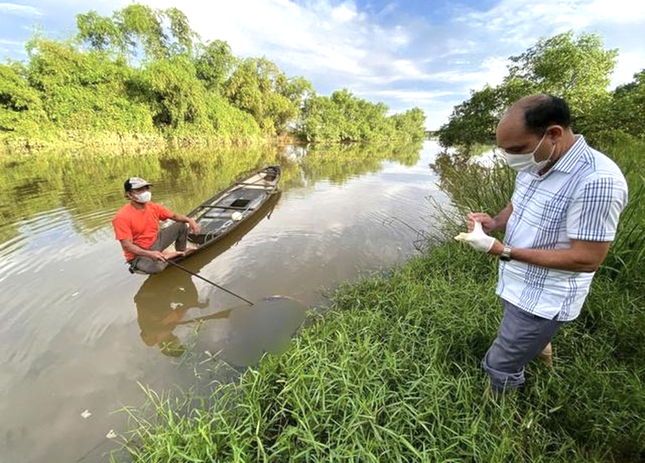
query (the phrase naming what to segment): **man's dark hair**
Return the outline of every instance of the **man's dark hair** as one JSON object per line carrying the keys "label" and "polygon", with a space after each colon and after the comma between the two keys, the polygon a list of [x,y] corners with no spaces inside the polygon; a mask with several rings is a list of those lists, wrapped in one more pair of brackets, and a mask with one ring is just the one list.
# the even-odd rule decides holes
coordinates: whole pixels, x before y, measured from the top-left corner
{"label": "man's dark hair", "polygon": [[527,100],[522,106],[524,110],[524,120],[525,126],[528,131],[540,136],[544,135],[548,127],[552,125],[559,125],[565,128],[571,127],[571,118],[569,106],[564,99],[548,94],[541,94]]}

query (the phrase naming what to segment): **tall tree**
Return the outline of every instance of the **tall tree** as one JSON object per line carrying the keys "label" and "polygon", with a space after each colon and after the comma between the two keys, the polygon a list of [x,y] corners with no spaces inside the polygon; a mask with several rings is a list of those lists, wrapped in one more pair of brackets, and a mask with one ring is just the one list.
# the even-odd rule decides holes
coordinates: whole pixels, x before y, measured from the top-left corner
{"label": "tall tree", "polygon": [[542,39],[535,45],[522,54],[510,58],[512,63],[509,68],[509,75],[501,86],[506,86],[513,80],[524,81],[528,89],[532,87],[539,91],[557,95],[567,100],[572,109],[572,116],[580,122],[587,116],[594,113],[594,109],[608,103],[610,96],[608,91],[611,75],[615,67],[618,49],[605,50],[601,36],[594,34],[581,34],[578,38],[571,31],[546,39]]}
{"label": "tall tree", "polygon": [[448,123],[442,126],[439,131],[439,139],[442,145],[447,146],[465,145],[469,147],[478,143],[494,143],[496,126],[504,107],[504,102],[499,97],[499,89],[487,85],[481,90],[471,92],[471,98],[454,107]]}
{"label": "tall tree", "polygon": [[105,17],[100,15],[95,11],[91,11],[87,13],[76,15],[78,32],[77,37],[88,44],[91,49],[101,52],[106,52],[112,50],[117,50],[122,54],[127,53],[127,46],[122,30],[113,18]]}
{"label": "tall tree", "polygon": [[477,143],[489,143],[493,140],[495,126],[502,113],[511,103],[524,96],[538,92],[544,92],[565,98],[572,107],[572,116],[577,128],[583,131],[592,127],[594,118],[599,108],[606,107],[610,99],[608,88],[618,52],[604,49],[602,39],[596,34],[582,34],[576,38],[571,31],[550,38],[540,39],[537,44],[518,56],[510,57],[509,73],[498,87],[485,86],[481,91],[472,91],[470,99],[456,106],[447,124],[443,125],[439,131],[439,137],[442,144],[471,146]]}
{"label": "tall tree", "polygon": [[190,28],[188,19],[184,13],[177,8],[155,9],[145,5],[134,3],[122,9],[115,11],[111,17],[104,17],[93,11],[77,15],[78,40],[87,44],[93,50],[104,52],[108,51],[133,58],[145,59],[149,60],[162,59],[182,54],[191,55],[194,47],[194,43],[199,37],[197,33]]}
{"label": "tall tree", "polygon": [[285,131],[289,123],[299,115],[302,99],[311,86],[305,79],[290,79],[271,61],[265,58],[247,58],[240,63],[224,86],[224,93],[229,99],[233,105],[251,114],[266,133],[275,134],[280,134]]}
{"label": "tall tree", "polygon": [[610,127],[621,131],[632,136],[645,139],[645,69],[634,75],[634,81],[616,88],[612,95],[612,99],[609,111],[603,113],[609,116],[611,120],[605,120],[603,126],[598,128],[601,130]]}
{"label": "tall tree", "polygon": [[387,116],[388,108],[384,103],[373,103],[356,97],[346,89],[333,92],[330,97],[314,95],[308,98],[305,103],[301,121],[298,126],[297,132],[300,137],[309,142],[362,142],[395,140],[422,140],[425,136],[425,116],[419,108],[414,108],[402,114]]}
{"label": "tall tree", "polygon": [[230,47],[227,42],[219,40],[215,40],[202,45],[198,46],[195,62],[195,66],[198,78],[204,82],[206,88],[218,92],[225,81],[230,78],[237,60],[233,55]]}
{"label": "tall tree", "polygon": [[207,111],[206,90],[199,84],[193,63],[185,56],[177,56],[166,60],[158,60],[147,65],[141,77],[141,88],[146,94],[146,100],[152,103],[155,124],[165,129],[181,129],[187,124],[203,124]]}

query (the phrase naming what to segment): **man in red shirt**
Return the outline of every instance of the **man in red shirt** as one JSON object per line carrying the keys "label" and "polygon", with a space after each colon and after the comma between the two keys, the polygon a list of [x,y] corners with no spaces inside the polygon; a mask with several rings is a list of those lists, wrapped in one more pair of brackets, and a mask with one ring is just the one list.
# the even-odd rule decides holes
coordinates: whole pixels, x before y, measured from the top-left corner
{"label": "man in red shirt", "polygon": [[[116,239],[120,241],[126,260],[130,265],[131,269],[150,274],[160,273],[168,265],[167,260],[185,254],[187,242],[188,230],[183,223],[187,223],[192,233],[198,234],[200,230],[199,226],[195,220],[184,215],[171,212],[159,204],[150,202],[151,196],[150,188],[152,184],[139,177],[132,177],[124,182],[125,196],[131,201],[119,210],[112,221],[115,232]],[[171,219],[177,223],[159,230],[159,222]],[[175,242],[175,251],[162,251]]]}

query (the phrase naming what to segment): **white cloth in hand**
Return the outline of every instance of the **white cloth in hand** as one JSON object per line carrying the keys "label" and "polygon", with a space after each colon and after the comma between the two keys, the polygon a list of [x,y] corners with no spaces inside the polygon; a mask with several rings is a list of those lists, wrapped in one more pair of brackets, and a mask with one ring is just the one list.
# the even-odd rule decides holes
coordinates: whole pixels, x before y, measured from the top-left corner
{"label": "white cloth in hand", "polygon": [[480,222],[476,221],[473,231],[469,233],[461,233],[455,237],[455,240],[462,241],[467,243],[476,250],[483,252],[489,252],[495,242],[495,238],[488,236],[483,230]]}

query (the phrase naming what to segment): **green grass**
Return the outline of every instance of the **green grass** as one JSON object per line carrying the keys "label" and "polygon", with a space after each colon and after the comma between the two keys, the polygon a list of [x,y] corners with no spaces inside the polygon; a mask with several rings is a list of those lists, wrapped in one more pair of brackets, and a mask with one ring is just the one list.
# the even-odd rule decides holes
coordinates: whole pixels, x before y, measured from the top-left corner
{"label": "green grass", "polygon": [[[495,336],[502,310],[494,292],[496,277],[496,260],[453,242],[441,245],[385,276],[377,275],[339,289],[329,312],[301,332],[288,351],[281,356],[267,355],[257,367],[244,374],[239,384],[222,385],[213,392],[213,398],[185,413],[187,404],[149,395],[157,413],[149,420],[143,420],[144,413],[132,412],[137,424],[126,442],[131,456],[137,462],[231,461],[322,461],[633,462],[645,460],[645,310],[645,291],[638,272],[629,265],[642,265],[643,241],[630,241],[644,223],[643,198],[633,198],[622,222],[619,239],[608,260],[613,266],[600,270],[580,318],[564,327],[555,340],[556,365],[553,371],[535,361],[528,366],[526,388],[497,400],[489,396],[486,377],[480,366],[481,358]],[[642,181],[642,162],[625,168],[634,192]],[[496,197],[499,187],[489,184],[492,190],[464,188],[456,193],[470,200],[468,190],[479,197]],[[618,150],[611,152],[619,160],[631,152]]]}

